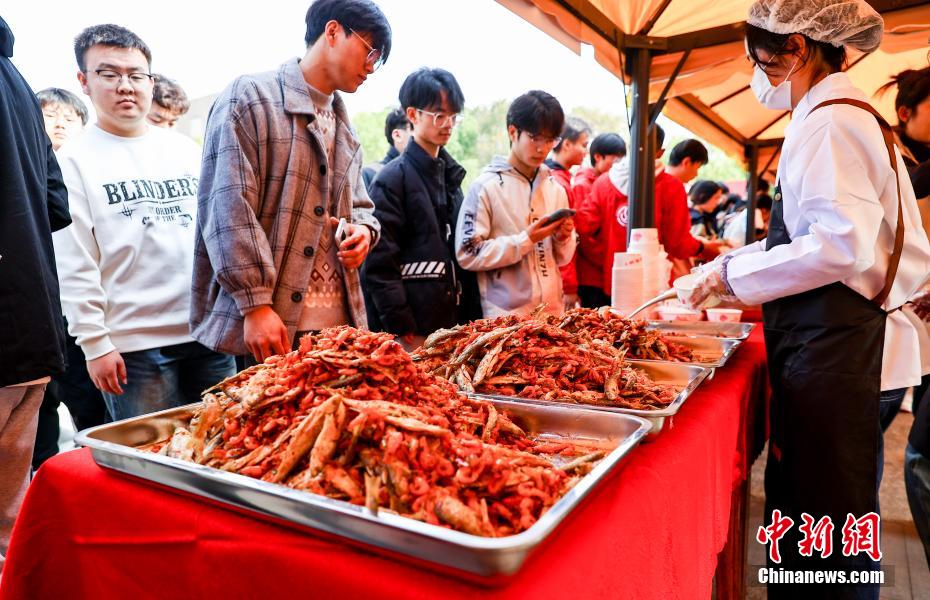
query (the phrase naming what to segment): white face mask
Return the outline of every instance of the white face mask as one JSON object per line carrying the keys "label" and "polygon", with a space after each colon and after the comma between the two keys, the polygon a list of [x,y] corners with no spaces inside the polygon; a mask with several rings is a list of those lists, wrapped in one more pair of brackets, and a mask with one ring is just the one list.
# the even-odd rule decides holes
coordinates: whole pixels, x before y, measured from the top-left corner
{"label": "white face mask", "polygon": [[783,81],[776,86],[772,86],[766,74],[759,65],[754,65],[754,72],[750,87],[760,103],[767,108],[775,110],[792,110],[791,95],[791,82],[787,80],[791,75],[798,62],[799,59],[794,63]]}

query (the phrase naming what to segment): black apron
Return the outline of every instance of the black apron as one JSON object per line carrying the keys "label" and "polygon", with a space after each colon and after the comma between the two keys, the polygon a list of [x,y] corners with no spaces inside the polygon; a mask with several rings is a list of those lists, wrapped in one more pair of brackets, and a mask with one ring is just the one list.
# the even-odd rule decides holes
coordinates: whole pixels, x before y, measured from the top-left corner
{"label": "black apron", "polygon": [[[771,432],[765,479],[766,502],[765,525],[770,525],[774,508],[795,520],[792,528],[780,541],[781,564],[769,563],[769,567],[795,570],[820,569],[847,569],[868,570],[878,567],[867,555],[843,557],[842,530],[848,512],[858,518],[870,512],[878,512],[878,462],[882,440],[879,422],[879,401],[886,312],[882,307],[897,271],[903,240],[903,218],[898,190],[898,223],[894,247],[884,289],[871,301],[839,282],[763,304],[764,331],[772,389]],[[823,560],[815,549],[812,559],[799,556],[797,545],[804,511],[817,521],[829,515],[834,525],[832,556]],[[768,589],[769,598],[878,598],[878,587],[772,585]],[[775,191],[766,249],[791,242],[783,218],[783,204],[780,184]],[[871,112],[890,135],[890,127],[865,103],[844,99],[821,103],[810,112],[830,104],[852,104]],[[896,160],[889,136],[884,137],[897,175]]]}

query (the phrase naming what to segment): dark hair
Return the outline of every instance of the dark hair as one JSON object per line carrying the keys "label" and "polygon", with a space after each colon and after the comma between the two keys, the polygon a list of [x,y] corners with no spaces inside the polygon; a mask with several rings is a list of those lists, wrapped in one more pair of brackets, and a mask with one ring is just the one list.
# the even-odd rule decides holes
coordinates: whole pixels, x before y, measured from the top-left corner
{"label": "dark hair", "polygon": [[598,134],[590,144],[589,151],[592,166],[595,162],[595,155],[598,154],[602,156],[613,155],[621,157],[625,156],[627,152],[626,145],[623,139],[617,133]]}
{"label": "dark hair", "polygon": [[573,142],[577,141],[585,132],[590,135],[591,130],[588,124],[580,118],[574,117],[567,117],[564,122],[563,128],[560,137],[560,141],[554,148],[554,152],[559,152],[565,140],[569,140]]}
{"label": "dark hair", "polygon": [[409,129],[411,125],[405,111],[401,108],[395,108],[388,113],[385,122],[385,136],[388,142],[389,146],[393,146],[394,142],[392,132],[397,129]]}
{"label": "dark hair", "polygon": [[757,192],[762,193],[767,193],[770,188],[770,184],[768,180],[763,177],[759,177],[757,183]]}
{"label": "dark hair", "polygon": [[845,46],[836,47],[828,42],[817,41],[803,34],[778,34],[747,23],[745,33],[745,38],[750,58],[753,62],[761,67],[765,62],[759,57],[758,51],[764,51],[773,58],[779,56],[792,54],[800,50],[797,42],[791,39],[791,35],[799,35],[804,38],[808,49],[804,56],[800,57],[797,68],[803,67],[816,56],[820,57],[831,73],[842,71],[846,63],[847,57]]}
{"label": "dark hair", "polygon": [[773,201],[772,197],[767,194],[760,194],[756,200],[756,208],[768,210],[771,210],[773,205]]}
{"label": "dark hair", "polygon": [[878,93],[884,93],[893,86],[897,86],[898,92],[895,99],[895,108],[896,112],[902,107],[906,107],[911,110],[915,110],[917,106],[930,96],[930,66],[918,70],[908,69],[894,75],[888,83],[879,88]]}
{"label": "dark hair", "polygon": [[40,90],[36,95],[41,108],[54,104],[67,106],[72,108],[82,121],[82,125],[86,125],[89,118],[89,114],[86,106],[82,100],[75,94],[65,89],[53,87]]}
{"label": "dark hair", "polygon": [[175,81],[160,74],[154,74],[153,101],[159,105],[172,111],[182,115],[188,111],[190,107],[190,102],[188,97],[181,86]]}
{"label": "dark hair", "polygon": [[721,209],[728,210],[734,207],[738,207],[744,203],[743,199],[739,194],[733,193],[729,193],[728,188],[721,182],[717,182],[724,194],[724,198],[720,204]]}
{"label": "dark hair", "polygon": [[708,180],[699,180],[692,185],[689,191],[689,195],[692,205],[697,206],[702,205],[709,201],[718,192],[722,190],[716,182]]}
{"label": "dark hair", "polygon": [[564,123],[564,112],[558,100],[553,96],[541,90],[532,90],[520,96],[513,101],[508,109],[506,117],[506,123],[508,127],[512,125],[520,131],[524,131],[532,135],[543,135],[551,137],[559,137],[562,131]]}
{"label": "dark hair", "polygon": [[369,0],[314,0],[308,9],[305,20],[306,24],[305,42],[308,47],[315,43],[323,33],[327,22],[335,20],[342,26],[347,37],[351,35],[351,31],[371,34],[371,47],[381,50],[383,61],[386,62],[390,54],[392,42],[392,30],[386,17],[377,5]]}
{"label": "dark hair", "polygon": [[656,132],[656,139],[657,151],[662,149],[665,139],[665,133],[663,128],[660,125],[656,124],[654,125]]}
{"label": "dark hair", "polygon": [[461,88],[453,75],[444,69],[423,67],[408,75],[402,85],[399,92],[400,107],[404,109],[411,107],[424,110],[431,109],[438,109],[442,104],[443,92],[453,113],[459,113],[463,110],[465,102]]}
{"label": "dark hair", "polygon": [[725,182],[721,181],[716,181],[717,184],[724,194],[725,195],[729,195],[730,191],[729,187]]}
{"label": "dark hair", "polygon": [[685,158],[690,158],[693,163],[707,164],[709,160],[708,150],[702,143],[694,139],[687,139],[674,146],[669,156],[669,166],[677,166],[681,164]]}
{"label": "dark hair", "polygon": [[74,49],[78,66],[81,72],[86,72],[85,54],[90,48],[96,45],[101,45],[119,48],[140,50],[145,57],[150,69],[152,57],[150,49],[141,38],[131,31],[123,27],[112,24],[102,24],[86,28],[75,38]]}

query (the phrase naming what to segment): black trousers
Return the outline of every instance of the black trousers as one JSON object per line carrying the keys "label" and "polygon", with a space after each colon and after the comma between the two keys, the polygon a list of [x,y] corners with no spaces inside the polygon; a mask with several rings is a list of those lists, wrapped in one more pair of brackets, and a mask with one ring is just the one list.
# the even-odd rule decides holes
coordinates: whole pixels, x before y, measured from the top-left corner
{"label": "black trousers", "polygon": [[47,386],[40,410],[33,459],[33,467],[37,469],[43,462],[58,453],[58,441],[60,433],[58,409],[63,402],[72,415],[77,430],[81,430],[111,421],[101,393],[93,384],[87,371],[85,358],[74,337],[67,336],[66,346],[67,368],[62,375],[54,377]]}

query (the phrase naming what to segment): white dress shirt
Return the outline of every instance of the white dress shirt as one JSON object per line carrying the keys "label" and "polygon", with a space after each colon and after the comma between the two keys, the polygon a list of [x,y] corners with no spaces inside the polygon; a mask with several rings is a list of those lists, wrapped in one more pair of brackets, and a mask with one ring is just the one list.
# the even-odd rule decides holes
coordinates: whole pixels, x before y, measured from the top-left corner
{"label": "white dress shirt", "polygon": [[[761,303],[811,290],[838,281],[871,300],[883,287],[893,247],[897,217],[897,185],[900,185],[905,233],[903,252],[890,294],[882,306],[886,310],[898,308],[926,282],[930,273],[930,249],[905,165],[897,151],[898,178],[896,183],[881,132],[873,115],[857,107],[846,105],[824,107],[811,114],[812,108],[829,99],[849,98],[869,102],[865,94],[853,85],[845,73],[834,73],[818,83],[801,99],[786,130],[778,177],[781,188],[784,223],[792,242],[764,251],[764,241],[737,250],[728,265],[728,282],[739,299],[748,304]],[[911,320],[898,310],[888,317],[885,332],[881,387],[883,391],[919,384],[922,370],[917,330]]]}

